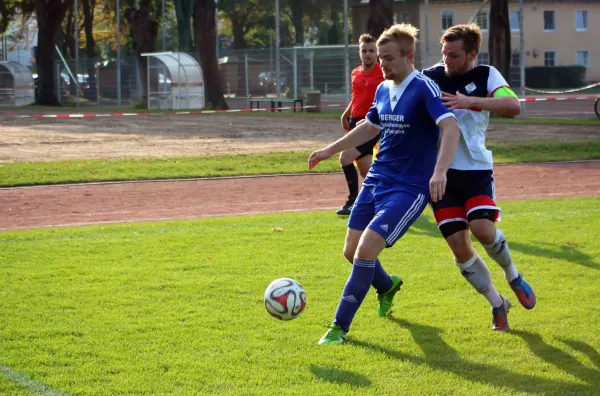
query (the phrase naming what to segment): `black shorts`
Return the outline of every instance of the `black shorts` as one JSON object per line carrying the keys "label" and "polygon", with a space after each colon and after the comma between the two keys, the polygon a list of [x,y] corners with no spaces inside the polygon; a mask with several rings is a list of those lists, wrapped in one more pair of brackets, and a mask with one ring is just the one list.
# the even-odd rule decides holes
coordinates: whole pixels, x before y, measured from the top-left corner
{"label": "black shorts", "polygon": [[[381,133],[379,133],[376,137],[356,147],[360,154],[357,159],[360,159],[368,155],[373,155],[374,146],[375,147],[379,141]],[[349,128],[351,130],[355,128],[358,122],[364,119],[364,117],[350,117]]]}
{"label": "black shorts", "polygon": [[457,221],[469,223],[469,215],[478,210],[488,210],[493,215],[490,220],[495,221],[499,220],[501,212],[500,208],[496,206],[495,197],[494,179],[492,170],[460,170],[450,169],[447,173],[447,184],[446,191],[441,201],[431,204],[438,226]]}

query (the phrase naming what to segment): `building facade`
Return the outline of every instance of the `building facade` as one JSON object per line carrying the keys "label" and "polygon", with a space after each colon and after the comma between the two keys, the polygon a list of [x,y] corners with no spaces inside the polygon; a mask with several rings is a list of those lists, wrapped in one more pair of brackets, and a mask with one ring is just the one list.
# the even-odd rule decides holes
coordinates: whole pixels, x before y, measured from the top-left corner
{"label": "building facade", "polygon": [[[581,65],[587,67],[586,80],[592,82],[600,82],[600,0],[524,0],[523,13],[523,22],[525,66],[560,66]],[[477,23],[481,27],[483,35],[482,49],[478,61],[482,63],[489,63],[489,19],[490,5],[480,1],[472,1],[430,0],[426,9],[424,0],[394,1],[394,23],[408,22],[420,28],[420,42],[417,52],[417,67],[425,67],[441,61],[441,47],[439,39],[445,30],[452,25],[471,22]],[[519,2],[509,2],[512,57],[512,65],[517,69],[520,64]],[[365,31],[369,14],[368,0],[353,3],[352,14],[353,35],[355,39]]]}

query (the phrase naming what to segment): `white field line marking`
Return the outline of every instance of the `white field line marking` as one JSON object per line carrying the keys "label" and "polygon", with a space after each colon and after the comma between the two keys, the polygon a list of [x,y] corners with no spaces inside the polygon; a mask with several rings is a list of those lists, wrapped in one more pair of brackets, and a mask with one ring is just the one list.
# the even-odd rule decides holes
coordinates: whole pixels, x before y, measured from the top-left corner
{"label": "white field line marking", "polygon": [[0,362],[0,374],[9,380],[17,384],[21,387],[26,389],[34,393],[42,395],[55,396],[64,396],[67,394],[53,389],[47,385],[31,378],[26,375],[19,372],[13,370],[9,367]]}

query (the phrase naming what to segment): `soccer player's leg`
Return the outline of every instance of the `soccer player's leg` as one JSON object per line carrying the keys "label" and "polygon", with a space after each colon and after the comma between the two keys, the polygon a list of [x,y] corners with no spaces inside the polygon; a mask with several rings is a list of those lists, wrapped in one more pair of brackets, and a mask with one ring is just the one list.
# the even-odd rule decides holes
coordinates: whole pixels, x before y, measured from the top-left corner
{"label": "soccer player's leg", "polygon": [[[377,215],[369,225],[369,229],[378,233],[384,238],[388,247],[393,246],[404,234],[408,229],[421,214],[427,204],[428,198],[428,194],[417,191],[407,191],[390,192],[382,196],[376,204]],[[373,286],[377,289],[378,309],[378,316],[384,317],[390,314],[392,310],[394,297],[399,290],[403,283],[402,279],[397,275],[388,275],[382,267],[377,272],[374,278]],[[379,276],[379,281],[375,281]]]}
{"label": "soccer player's leg", "polygon": [[356,147],[356,150],[360,153],[356,160],[359,170],[361,177],[365,178],[366,177],[372,163],[374,148],[378,143],[381,135],[377,135],[377,136],[370,140]]}
{"label": "soccer player's leg", "polygon": [[362,257],[358,255],[358,251],[365,238],[364,233],[368,225],[375,215],[375,203],[372,187],[365,187],[360,192],[350,216],[344,251],[344,257],[353,264],[351,273],[346,283],[337,308],[334,321],[324,336],[319,340],[318,344],[340,344],[344,342],[348,331],[355,315],[370,287],[376,270],[376,260],[370,260],[371,256]]}
{"label": "soccer player's leg", "polygon": [[497,291],[493,285],[488,267],[472,247],[469,234],[466,211],[463,205],[464,197],[462,193],[464,189],[463,183],[467,181],[462,171],[449,170],[447,190],[442,200],[431,204],[439,228],[454,256],[455,263],[461,274],[473,288],[487,299],[492,309],[494,329],[499,330],[508,330],[508,323],[506,315],[508,311],[509,304]]}
{"label": "soccer player's leg", "polygon": [[511,255],[505,235],[496,225],[501,215],[501,211],[495,202],[494,180],[492,170],[472,172],[474,176],[471,180],[465,205],[470,229],[476,238],[481,242],[489,256],[500,265],[504,272],[506,279],[522,306],[531,310],[536,304],[536,296],[533,290],[516,268]]}
{"label": "soccer player's leg", "polygon": [[360,156],[360,152],[355,148],[347,150],[340,153],[339,160],[346,180],[349,193],[346,203],[335,212],[339,215],[350,215],[353,206],[359,191],[359,183],[358,172],[353,162]]}

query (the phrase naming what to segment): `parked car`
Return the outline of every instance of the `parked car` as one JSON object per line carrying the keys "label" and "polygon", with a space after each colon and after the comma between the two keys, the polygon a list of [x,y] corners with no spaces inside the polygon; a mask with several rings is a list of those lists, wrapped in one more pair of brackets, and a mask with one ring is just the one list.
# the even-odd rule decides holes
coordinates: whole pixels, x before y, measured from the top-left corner
{"label": "parked car", "polygon": [[[276,72],[264,71],[266,72],[262,72],[258,75],[259,79],[259,83],[261,87],[265,93],[272,93],[276,92],[276,81],[277,77]],[[283,91],[287,85],[288,78],[286,72],[280,72],[280,90]]]}

